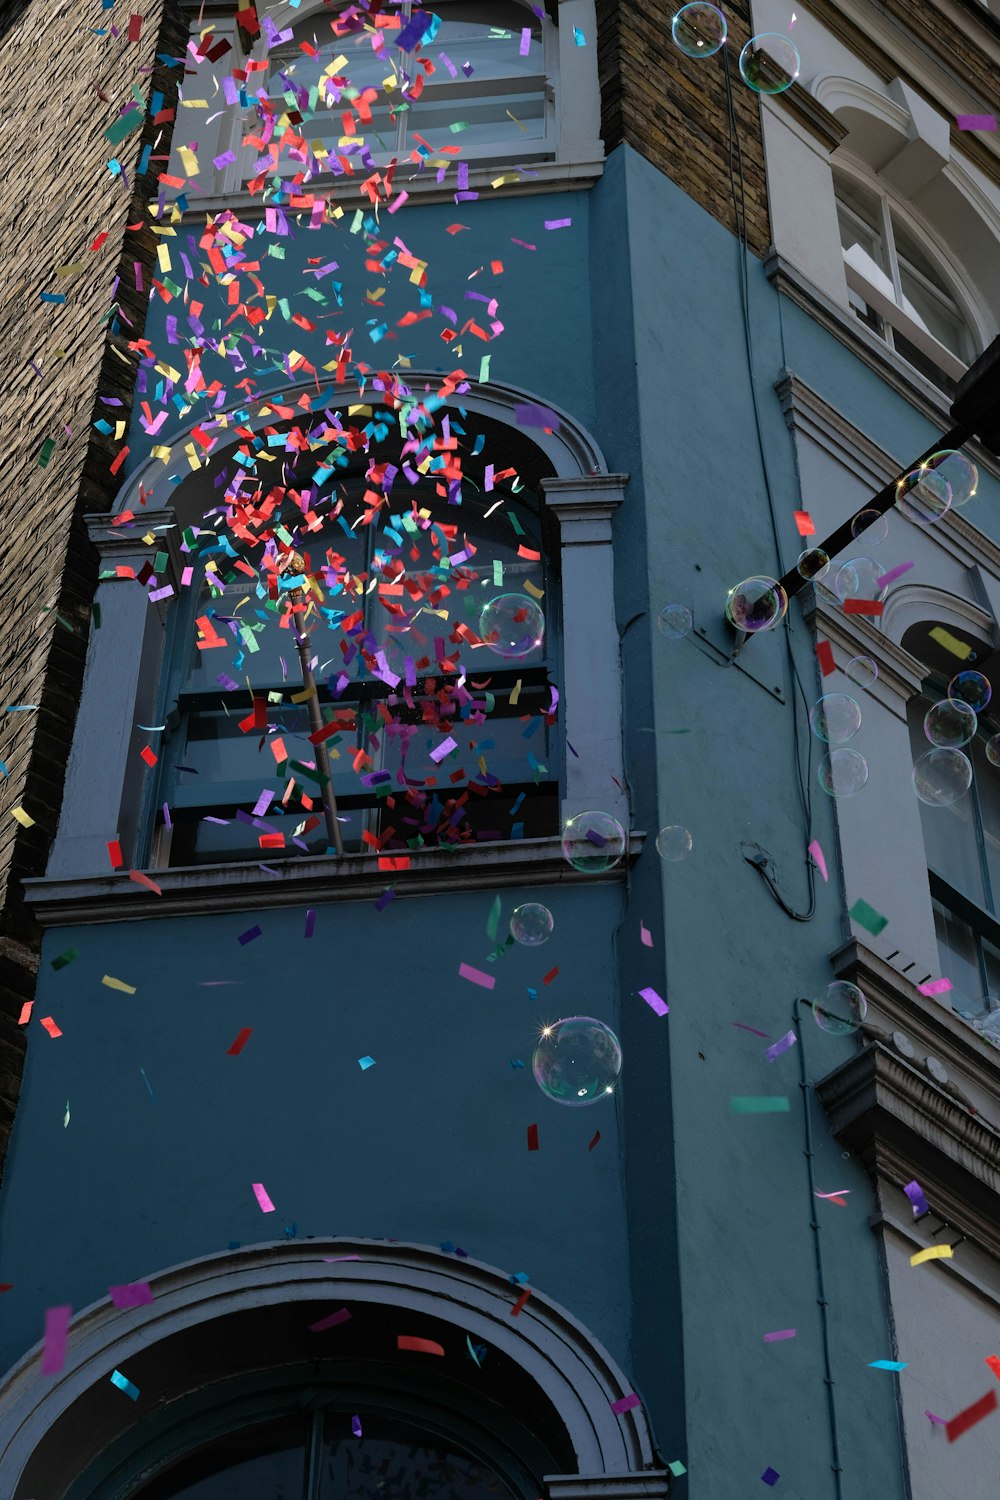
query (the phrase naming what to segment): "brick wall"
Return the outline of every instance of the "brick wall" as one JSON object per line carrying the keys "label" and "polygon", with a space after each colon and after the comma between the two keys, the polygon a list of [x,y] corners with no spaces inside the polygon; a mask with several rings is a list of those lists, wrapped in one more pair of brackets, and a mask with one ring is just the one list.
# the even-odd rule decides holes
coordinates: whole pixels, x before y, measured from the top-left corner
{"label": "brick wall", "polygon": [[[608,152],[624,142],[634,148],[735,234],[737,228],[730,181],[727,95],[721,54],[698,61],[687,57],[672,42],[671,19],[678,6],[666,0],[597,0],[599,65],[602,99],[602,134]],[[762,258],[770,243],[759,98],[743,82],[738,71],[738,55],[750,35],[749,0],[736,0],[723,6],[730,27],[727,49],[742,154],[749,247]]]}
{"label": "brick wall", "polygon": [[[99,434],[91,425],[97,417],[128,422],[136,358],[125,345],[142,330],[147,297],[135,289],[135,261],[148,291],[156,240],[145,225],[156,165],[142,179],[135,176],[141,149],[159,133],[150,120],[119,144],[110,146],[103,134],[139,86],[148,104],[153,90],[163,91],[165,108],[174,107],[181,70],[156,61],[156,52],[182,56],[188,30],[171,0],[132,0],[143,16],[138,41],[127,41],[129,0],[103,11],[97,0],[0,0],[0,74],[6,82],[0,156],[5,211],[0,260],[0,344],[6,355],[0,391],[0,444],[5,480],[0,510],[0,758],[8,773],[0,778],[0,1164],[5,1152],[19,1088],[25,1033],[17,1024],[22,1004],[33,997],[39,939],[21,899],[21,879],[41,873],[56,826],[81,680],[97,565],[81,523],[85,512],[107,510],[120,481],[109,469],[123,442]],[[108,315],[116,275],[118,305],[132,324],[115,333]],[[106,168],[112,156],[123,165],[128,188]],[[56,440],[49,463],[38,464],[44,440]],[[35,821],[24,829],[11,814],[19,806]],[[61,305],[41,301],[42,291],[66,296]],[[11,713],[4,705],[35,704],[38,710]],[[169,150],[170,125],[166,124],[157,153]],[[99,404],[98,395],[120,398],[120,408]],[[89,249],[100,232],[108,234],[100,250]],[[82,267],[59,276],[58,267]]]}

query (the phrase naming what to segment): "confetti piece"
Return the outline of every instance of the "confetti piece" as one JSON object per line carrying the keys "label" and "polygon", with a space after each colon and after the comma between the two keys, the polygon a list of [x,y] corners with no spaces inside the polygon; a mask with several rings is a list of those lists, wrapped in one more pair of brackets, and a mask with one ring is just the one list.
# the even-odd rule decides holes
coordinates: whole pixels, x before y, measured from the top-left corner
{"label": "confetti piece", "polygon": [[471,982],[484,988],[492,990],[495,985],[495,977],[488,975],[468,964],[461,962],[458,970],[459,976],[464,978]]}
{"label": "confetti piece", "polygon": [[930,1247],[916,1253],[910,1257],[910,1266],[914,1267],[929,1261],[941,1259],[948,1259],[953,1258],[953,1248],[949,1245],[943,1244]]}
{"label": "confetti piece", "polygon": [[933,1423],[940,1426],[947,1426],[946,1421],[927,1410],[925,1410],[924,1415]]}
{"label": "confetti piece", "polygon": [[771,1342],[782,1341],[795,1338],[797,1333],[796,1329],[793,1328],[766,1333],[763,1336],[763,1342]]}
{"label": "confetti piece", "polygon": [[646,927],[640,918],[640,939],[642,944],[647,947],[653,948],[653,941],[651,933]]}
{"label": "confetti piece", "polygon": [[481,1360],[485,1350],[483,1346],[476,1346],[472,1344],[471,1337],[467,1334],[466,1339],[468,1353],[478,1368],[481,1368]]}
{"label": "confetti piece", "polygon": [[840,1206],[847,1206],[846,1201],[846,1196],[850,1190],[837,1190],[833,1192],[825,1193],[814,1190],[814,1196],[823,1200],[833,1202]]}
{"label": "confetti piece", "polygon": [[337,1311],[308,1326],[308,1330],[314,1332],[321,1332],[350,1320],[352,1315],[347,1308],[342,1308]]}
{"label": "confetti piece", "polygon": [[101,982],[108,988],[128,994],[135,994],[137,991],[136,987],[112,976],[104,975]]}
{"label": "confetti piece", "polygon": [[780,1478],[780,1474],[769,1465],[761,1476],[761,1480],[769,1486],[773,1487]]}
{"label": "confetti piece", "polygon": [[531,1289],[529,1288],[522,1293],[510,1310],[511,1317],[518,1316],[523,1309],[531,1295]]}
{"label": "confetti piece", "polygon": [[734,1113],[747,1114],[755,1114],[785,1112],[790,1112],[790,1100],[785,1096],[731,1096],[731,1108]]}
{"label": "confetti piece", "polygon": [[821,846],[817,840],[813,840],[809,845],[807,851],[813,858],[825,883],[828,880],[828,873],[824,855]]}
{"label": "confetti piece", "polygon": [[577,46],[586,46],[586,38],[584,32],[578,27],[574,26],[573,29],[574,44]]}
{"label": "confetti piece", "polygon": [[537,1124],[532,1124],[527,1127],[527,1148],[530,1152],[539,1150],[538,1133],[538,1128]]}
{"label": "confetti piece", "polygon": [[24,828],[30,828],[35,826],[35,820],[29,816],[22,807],[18,806],[10,809],[11,816]]}
{"label": "confetti piece", "polygon": [[486,924],[486,933],[490,942],[496,942],[502,907],[499,895],[497,895],[492,904]]}
{"label": "confetti piece", "polygon": [[444,1348],[437,1342],[413,1336],[397,1336],[397,1349],[406,1351],[427,1353],[443,1357],[445,1353]]}
{"label": "confetti piece", "polygon": [[430,752],[429,757],[435,764],[439,764],[452,751],[458,749],[457,742],[449,735],[443,742]]}
{"label": "confetti piece", "polygon": [[993,1355],[985,1357],[985,1362],[989,1367],[997,1378],[1000,1379],[1000,1357]]}
{"label": "confetti piece", "polygon": [[362,1425],[360,1416],[354,1414],[351,1419],[352,1431],[353,1436],[359,1439],[362,1439]]}
{"label": "confetti piece", "polygon": [[856,598],[849,598],[844,600],[842,604],[843,612],[850,615],[866,615],[876,617],[881,616],[883,612],[883,603],[879,601]]}
{"label": "confetti piece", "polygon": [[41,1368],[41,1374],[48,1375],[58,1373],[63,1367],[65,1360],[69,1323],[72,1311],[71,1305],[60,1305],[48,1308],[45,1314],[44,1335],[44,1344]]}
{"label": "confetti piece", "polygon": [[959,115],[955,118],[959,131],[995,131],[997,127],[997,117],[991,114],[982,115]]}
{"label": "confetti piece", "polygon": [[564,218],[566,219],[550,220],[543,221],[545,230],[554,230],[572,226],[572,218]]}
{"label": "confetti piece", "polygon": [[312,938],[315,927],[316,913],[314,909],[309,909],[306,913],[304,936],[307,939]]}
{"label": "confetti piece", "polygon": [[114,1306],[118,1308],[125,1308],[152,1304],[154,1297],[150,1284],[146,1282],[135,1283],[110,1286],[108,1292]]}
{"label": "confetti piece", "polygon": [[376,1064],[376,1060],[368,1055],[366,1055],[358,1059],[359,1065],[364,1072]]}
{"label": "confetti piece", "polygon": [[885,589],[898,578],[914,567],[914,561],[909,561],[898,565],[891,570],[881,575],[879,582],[881,589]]}
{"label": "confetti piece", "polygon": [[926,996],[932,997],[950,991],[953,987],[952,982],[946,978],[942,978],[936,980],[930,981],[918,986],[918,991]]}
{"label": "confetti piece", "polygon": [[600,1141],[601,1137],[600,1131],[598,1129],[588,1145],[588,1151],[592,1151]]}
{"label": "confetti piece", "polygon": [[998,1403],[995,1390],[990,1390],[988,1393],[945,1424],[946,1433],[949,1443],[954,1441],[996,1409]]}
{"label": "confetti piece", "polygon": [[120,843],[117,840],[108,842],[107,847],[110,862],[112,866],[113,870],[119,870],[123,868],[125,863],[122,854]]}
{"label": "confetti piece", "polygon": [[851,919],[874,935],[878,935],[888,924],[888,919],[878,912],[862,899],[858,899],[849,910],[849,915]]}
{"label": "confetti piece", "polygon": [[903,1190],[913,1206],[914,1214],[918,1216],[928,1213],[929,1209],[925,1195],[917,1182],[914,1180],[904,1186]]}
{"label": "confetti piece", "polygon": [[147,766],[152,767],[158,763],[158,758],[150,746],[146,746],[140,751],[140,755]]}
{"label": "confetti piece", "polygon": [[731,1024],[739,1029],[742,1029],[756,1036],[764,1039],[768,1039],[768,1034],[742,1023],[734,1022]]}
{"label": "confetti piece", "polygon": [[253,1027],[244,1027],[240,1031],[231,1045],[227,1050],[227,1055],[234,1056],[238,1055],[244,1048],[252,1033]]}
{"label": "confetti piece", "polygon": [[831,646],[827,641],[819,641],[814,649],[823,677],[835,673],[836,667]]}
{"label": "confetti piece", "polygon": [[18,1025],[26,1025],[29,1023],[34,1004],[34,1000],[23,1001],[18,1020]]}
{"label": "confetti piece", "polygon": [[251,942],[262,935],[262,928],[258,925],[254,926],[238,936],[239,943],[244,946]]}
{"label": "confetti piece", "polygon": [[908,1362],[902,1362],[886,1360],[877,1360],[869,1363],[869,1368],[894,1372],[900,1372],[906,1368]]}
{"label": "confetti piece", "polygon": [[658,1016],[666,1015],[669,1011],[669,1006],[652,987],[647,987],[637,991],[640,996]]}
{"label": "confetti piece", "polygon": [[803,537],[815,534],[816,528],[808,511],[798,509],[794,511],[794,516],[799,535]]}
{"label": "confetti piece", "polygon": [[765,1055],[768,1062],[773,1061],[796,1044],[797,1038],[794,1031],[790,1030],[781,1038],[767,1049]]}
{"label": "confetti piece", "polygon": [[542,982],[545,987],[551,984],[559,974],[559,970],[558,966],[556,966],[544,976]]}
{"label": "confetti piece", "polygon": [[667,1466],[671,1474],[675,1477],[680,1477],[688,1472],[686,1468],[680,1460],[669,1461]]}
{"label": "confetti piece", "polygon": [[269,1213],[275,1211],[275,1206],[271,1200],[263,1184],[259,1183],[253,1183],[252,1188],[262,1212]]}
{"label": "confetti piece", "polygon": [[40,1018],[40,1023],[42,1026],[53,1039],[62,1036],[62,1032],[55,1021],[51,1016]]}
{"label": "confetti piece", "polygon": [[129,1379],[116,1369],[112,1373],[110,1377],[110,1382],[133,1400],[137,1401],[140,1393],[138,1388]]}
{"label": "confetti piece", "polygon": [[942,627],[936,627],[929,632],[930,638],[934,640],[950,653],[963,660],[970,659],[973,647],[956,637]]}
{"label": "confetti piece", "polygon": [[162,896],[162,888],[141,871],[131,870],[129,873],[129,879],[138,884],[150,890],[155,894]]}
{"label": "confetti piece", "polygon": [[617,1415],[620,1415],[641,1405],[640,1397],[635,1393],[631,1393],[611,1403],[611,1411]]}

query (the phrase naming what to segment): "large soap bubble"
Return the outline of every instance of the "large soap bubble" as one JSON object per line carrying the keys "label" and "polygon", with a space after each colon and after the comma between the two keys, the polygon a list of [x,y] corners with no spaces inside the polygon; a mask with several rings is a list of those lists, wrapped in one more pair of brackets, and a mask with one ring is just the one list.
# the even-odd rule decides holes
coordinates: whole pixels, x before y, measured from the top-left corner
{"label": "large soap bubble", "polygon": [[755,576],[745,580],[732,589],[727,598],[725,609],[728,620],[738,629],[748,633],[765,631],[773,628],[783,619],[787,609],[788,600],[785,591],[777,581],[765,576]]}
{"label": "large soap bubble", "polygon": [[855,699],[846,693],[831,693],[820,698],[809,711],[810,728],[819,740],[832,745],[842,744],[854,737],[860,729],[862,720],[861,708]]}
{"label": "large soap bubble", "polygon": [[982,673],[970,670],[957,673],[947,685],[947,695],[949,699],[963,702],[973,709],[976,714],[981,713],[990,703],[992,692],[991,682]]}
{"label": "large soap bubble", "polygon": [[844,748],[835,748],[822,758],[817,768],[817,779],[821,789],[829,796],[835,798],[844,798],[856,795],[863,789],[869,779],[869,768],[864,755],[854,749]]}
{"label": "large soap bubble", "polygon": [[765,32],[751,38],[740,53],[739,70],[746,84],[757,93],[771,95],[785,91],[795,82],[801,67],[801,59],[797,48],[787,36],[779,33]]}
{"label": "large soap bubble", "polygon": [[947,473],[943,455],[936,455],[908,473],[897,482],[895,505],[900,512],[919,525],[928,526],[938,521],[947,514],[953,503],[954,492]]}
{"label": "large soap bubble", "polygon": [[680,604],[668,604],[659,613],[657,617],[657,625],[661,634],[670,639],[681,639],[689,633],[692,627],[693,620],[691,611],[687,606]]}
{"label": "large soap bubble", "polygon": [[684,6],[674,15],[672,23],[672,34],[674,42],[685,55],[696,58],[707,57],[716,54],[725,43],[728,28],[725,16],[717,7],[702,0],[695,0]]}
{"label": "large soap bubble", "polygon": [[620,862],[627,850],[627,837],[623,828],[610,814],[598,810],[576,814],[563,826],[562,849],[564,857],[572,867],[584,873],[602,873]]}
{"label": "large soap bubble", "polygon": [[814,582],[821,580],[829,571],[830,559],[827,553],[820,547],[814,547],[805,550],[800,554],[796,564],[796,570],[803,579]]}
{"label": "large soap bubble", "polygon": [[526,903],[516,907],[512,914],[509,926],[511,936],[519,943],[525,946],[538,946],[545,942],[552,933],[554,926],[554,920],[548,908],[539,903]]}
{"label": "large soap bubble", "polygon": [[875,546],[884,541],[888,533],[888,519],[886,515],[877,510],[869,508],[858,512],[851,522],[851,533],[855,540],[863,536],[866,546]]}
{"label": "large soap bubble", "polygon": [[950,806],[967,794],[971,786],[973,775],[972,763],[960,749],[935,747],[918,758],[913,767],[912,782],[915,793],[920,801],[929,806]]}
{"label": "large soap bubble", "polygon": [[618,1040],[608,1026],[595,1018],[575,1016],[560,1020],[544,1028],[532,1058],[532,1067],[535,1080],[542,1092],[555,1101],[570,1106],[590,1105],[611,1094],[621,1072],[622,1054]]}
{"label": "large soap bubble", "polygon": [[837,571],[834,581],[834,590],[841,602],[851,599],[879,601],[885,598],[885,589],[882,583],[883,571],[871,558],[857,557],[847,561]]}
{"label": "large soap bubble", "polygon": [[865,655],[859,655],[850,659],[846,665],[844,671],[849,680],[859,687],[866,689],[871,687],[878,680],[878,666],[874,659]]}
{"label": "large soap bubble", "polygon": [[812,1007],[814,1021],[823,1030],[832,1035],[845,1035],[858,1031],[867,1014],[867,1001],[863,993],[857,986],[845,981],[837,981],[827,985],[826,996],[822,1002],[814,1001]]}
{"label": "large soap bubble", "polygon": [[945,748],[958,748],[970,742],[975,736],[978,723],[976,712],[968,703],[959,698],[954,699],[949,697],[933,705],[927,712],[924,719],[924,729],[926,737],[933,745]]}
{"label": "large soap bubble", "polygon": [[670,862],[678,862],[684,859],[690,854],[693,844],[692,834],[683,825],[667,825],[658,832],[655,842],[657,852],[663,860]]}
{"label": "large soap bubble", "polygon": [[507,594],[493,598],[483,607],[480,617],[480,634],[485,644],[497,655],[506,659],[525,657],[541,645],[544,637],[544,616],[537,602],[522,594]]}

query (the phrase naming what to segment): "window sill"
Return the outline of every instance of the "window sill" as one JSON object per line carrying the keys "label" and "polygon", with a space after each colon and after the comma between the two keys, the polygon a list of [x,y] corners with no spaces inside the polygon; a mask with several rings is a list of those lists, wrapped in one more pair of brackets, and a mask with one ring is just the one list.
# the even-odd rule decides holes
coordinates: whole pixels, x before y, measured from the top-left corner
{"label": "window sill", "polygon": [[[501,192],[506,196],[523,196],[554,192],[590,189],[603,175],[604,160],[602,143],[598,140],[582,156],[569,160],[539,162],[530,168],[532,175],[514,183],[505,183],[502,189],[490,190],[491,182],[514,168],[497,163],[470,169],[468,190]],[[192,221],[230,209],[244,219],[263,216],[270,202],[243,189],[191,199],[182,221]],[[331,177],[307,183],[302,190],[329,197],[340,207],[371,206],[369,198],[360,190],[364,179],[360,173],[353,178]],[[395,188],[407,191],[409,203],[453,203],[457,189],[454,180],[440,185],[432,175],[405,180],[397,174]]]}
{"label": "window sill", "polygon": [[[163,895],[158,896],[133,882],[126,873],[78,878],[38,878],[24,881],[26,899],[42,928],[257,910],[264,908],[376,898],[391,884],[399,897],[516,886],[615,881],[625,877],[625,862],[601,875],[582,875],[565,862],[557,836],[543,839],[476,844],[446,853],[437,848],[412,851],[407,869],[381,869],[374,855],[349,855],[340,860],[324,856],[299,859],[281,866],[279,875],[264,874],[257,862],[173,868],[151,872]],[[628,865],[642,853],[646,834],[634,831],[629,834]]]}

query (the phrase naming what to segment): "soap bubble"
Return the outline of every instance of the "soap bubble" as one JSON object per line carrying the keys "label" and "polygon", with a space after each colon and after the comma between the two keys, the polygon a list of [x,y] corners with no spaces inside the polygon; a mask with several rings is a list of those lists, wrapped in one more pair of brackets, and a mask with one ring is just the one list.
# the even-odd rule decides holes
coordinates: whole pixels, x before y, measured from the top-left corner
{"label": "soap bubble", "polygon": [[808,581],[818,581],[829,571],[830,559],[827,553],[821,548],[816,547],[805,550],[800,555],[796,564],[796,569],[800,576]]}
{"label": "soap bubble", "polygon": [[727,598],[725,610],[728,619],[736,628],[748,633],[759,632],[774,628],[783,618],[787,609],[788,600],[785,591],[776,580],[763,576],[747,578],[731,590]]}
{"label": "soap bubble", "polygon": [[947,698],[935,704],[928,710],[924,718],[924,730],[927,738],[933,745],[946,748],[956,748],[966,744],[975,737],[978,722],[975,710],[967,703],[959,699]]}
{"label": "soap bubble", "polygon": [[666,638],[679,639],[687,635],[691,630],[693,621],[691,609],[681,604],[668,604],[660,612],[657,618],[657,624],[660,631]]}
{"label": "soap bubble", "polygon": [[991,737],[987,742],[985,746],[985,753],[990,764],[996,767],[1000,767],[1000,733]]}
{"label": "soap bubble", "polygon": [[833,693],[822,696],[809,711],[810,726],[816,737],[826,743],[834,745],[841,744],[854,737],[861,727],[862,715],[860,705],[849,694]]}
{"label": "soap bubble", "polygon": [[593,1018],[577,1016],[563,1019],[545,1027],[533,1054],[532,1067],[535,1080],[542,1092],[554,1101],[571,1106],[582,1106],[594,1103],[611,1094],[621,1072],[622,1054],[618,1039],[605,1023]]}
{"label": "soap bubble", "polygon": [[925,753],[915,762],[912,773],[913,788],[919,800],[929,806],[950,806],[967,794],[972,783],[973,769],[971,761],[960,749],[937,747]]}
{"label": "soap bubble", "polygon": [[672,32],[674,42],[685,55],[697,58],[711,56],[718,52],[725,42],[727,35],[727,22],[722,12],[713,5],[699,0],[695,0],[681,8],[673,17]]}
{"label": "soap bubble", "polygon": [[562,851],[564,857],[572,867],[584,873],[602,873],[620,862],[627,850],[627,837],[621,825],[609,813],[598,811],[578,813],[565,824],[562,837]]}
{"label": "soap bubble", "polygon": [[864,509],[855,516],[851,524],[851,535],[856,539],[864,535],[865,544],[871,546],[879,545],[888,536],[888,519],[886,515],[874,509]]}
{"label": "soap bubble", "polygon": [[834,589],[841,602],[850,599],[881,600],[886,593],[882,583],[883,569],[871,559],[866,557],[857,557],[847,561],[837,571],[834,582]]}
{"label": "soap bubble", "polygon": [[812,1005],[813,1018],[820,1029],[832,1035],[846,1035],[858,1031],[867,1014],[868,1007],[866,998],[861,990],[853,984],[845,981],[835,981],[827,986],[826,996],[822,1002],[814,1001]]}
{"label": "soap bubble", "polygon": [[745,82],[757,93],[771,95],[786,91],[797,78],[801,67],[801,59],[798,50],[788,37],[778,33],[766,32],[751,38],[742,50],[739,60],[739,70]]}
{"label": "soap bubble", "polygon": [[515,659],[527,656],[541,645],[544,635],[544,616],[537,602],[522,594],[505,594],[489,600],[480,613],[479,632],[485,643],[497,655],[506,659]]}
{"label": "soap bubble", "polygon": [[940,520],[951,508],[953,497],[952,487],[945,472],[936,472],[933,458],[911,471],[897,482],[895,506],[900,512],[919,525],[928,526]]}
{"label": "soap bubble", "polygon": [[857,795],[867,783],[870,771],[865,757],[856,750],[839,748],[832,750],[820,760],[817,770],[817,779],[822,790],[831,797],[844,798]]}
{"label": "soap bubble", "polygon": [[870,688],[878,678],[878,669],[876,661],[872,658],[864,655],[860,655],[850,659],[845,668],[845,675],[856,685],[864,689]]}
{"label": "soap bubble", "polygon": [[948,684],[947,695],[949,699],[964,702],[978,714],[986,708],[991,700],[992,690],[989,680],[981,673],[968,670],[957,673]]}
{"label": "soap bubble", "polygon": [[514,909],[510,920],[509,929],[512,937],[520,944],[533,947],[541,945],[548,939],[554,929],[554,920],[548,908],[539,903],[525,903]]}
{"label": "soap bubble", "polygon": [[976,495],[978,483],[978,471],[976,465],[960,450],[941,450],[926,461],[926,467],[934,472],[938,478],[945,481],[950,492],[950,503],[952,508],[960,508]]}
{"label": "soap bubble", "polygon": [[691,851],[693,842],[691,833],[681,825],[670,825],[661,829],[655,840],[656,849],[661,858],[670,862],[677,862],[686,858]]}

